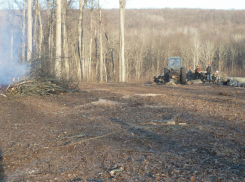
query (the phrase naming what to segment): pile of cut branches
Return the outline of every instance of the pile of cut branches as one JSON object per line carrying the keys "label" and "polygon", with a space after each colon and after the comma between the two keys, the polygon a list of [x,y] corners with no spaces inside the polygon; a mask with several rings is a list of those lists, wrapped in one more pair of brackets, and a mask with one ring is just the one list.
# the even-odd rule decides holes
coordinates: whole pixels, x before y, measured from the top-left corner
{"label": "pile of cut branches", "polygon": [[26,79],[9,85],[2,88],[1,87],[1,91],[0,95],[6,97],[13,97],[32,96],[36,96],[49,95],[63,93],[78,91],[76,89],[78,85],[72,83],[72,79],[67,80],[50,78],[40,77],[36,77],[34,78],[26,78]]}

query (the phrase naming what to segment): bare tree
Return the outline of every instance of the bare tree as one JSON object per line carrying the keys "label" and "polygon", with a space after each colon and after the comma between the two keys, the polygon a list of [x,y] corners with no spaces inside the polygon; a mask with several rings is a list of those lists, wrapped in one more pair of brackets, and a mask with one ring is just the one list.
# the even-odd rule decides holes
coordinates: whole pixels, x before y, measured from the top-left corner
{"label": "bare tree", "polygon": [[26,39],[25,41],[26,37],[26,0],[23,0],[23,5],[22,18],[22,22],[23,20],[22,25],[22,62],[25,62],[26,60],[26,54],[25,56],[26,52]]}
{"label": "bare tree", "polygon": [[[52,59],[52,55],[53,39],[53,35],[52,20],[52,15],[50,11],[50,7],[49,0],[47,0],[46,2],[47,6],[46,4],[47,8],[47,15],[48,23],[47,28],[48,28],[47,32],[49,33],[47,33],[48,39],[48,54],[51,61]],[[52,66],[52,63],[51,64]]]}
{"label": "bare tree", "polygon": [[43,34],[42,19],[41,15],[40,10],[39,0],[35,0],[35,18],[34,25],[33,29],[34,28],[33,41],[33,45],[34,51],[32,52],[36,53],[34,55],[35,58],[41,58],[42,47],[43,41]]}
{"label": "bare tree", "polygon": [[99,0],[98,1],[99,17],[99,29],[100,45],[100,81],[103,82],[103,75],[104,67],[103,62],[104,64],[103,59],[103,48],[102,33],[102,23],[101,14],[101,10],[99,2]]}
{"label": "bare tree", "polygon": [[209,62],[212,64],[213,59],[215,51],[215,47],[213,42],[209,41],[206,41],[203,45],[203,59],[204,57],[203,61],[204,60],[203,64],[204,66],[207,65],[208,61]]}
{"label": "bare tree", "polygon": [[235,69],[234,71],[235,66],[236,62],[235,64],[236,60],[236,57],[238,53],[238,49],[237,49],[236,45],[232,45],[234,46],[231,46],[230,50],[230,54],[231,66],[231,73],[233,77],[234,75]]}
{"label": "bare tree", "polygon": [[60,78],[61,76],[61,0],[56,0],[56,51],[55,68],[55,73],[56,77]]}
{"label": "bare tree", "polygon": [[92,69],[92,51],[93,39],[93,35],[92,37],[93,33],[93,2],[95,1],[91,0],[90,4],[91,2],[90,17],[90,36],[89,51],[89,56],[88,67],[88,71],[87,78],[90,80],[92,76],[91,74],[92,72],[91,67]]}
{"label": "bare tree", "polygon": [[65,78],[68,79],[69,79],[69,64],[68,55],[69,57],[68,51],[69,47],[68,46],[67,36],[66,19],[67,2],[68,1],[64,0],[61,2],[63,3],[62,14],[62,22],[63,38],[63,48],[64,66],[64,70]]}
{"label": "bare tree", "polygon": [[126,0],[119,0],[120,8],[120,54],[119,63],[120,61],[119,66],[119,81],[121,82],[125,82],[126,80],[125,57],[124,46],[125,48],[124,41],[124,26],[125,14]]}
{"label": "bare tree", "polygon": [[[77,72],[78,80],[81,81],[81,78],[83,73],[83,79],[84,77],[84,71],[85,73],[84,64],[84,58],[83,53],[84,55],[83,48],[83,16],[84,2],[85,1],[81,0],[79,2],[79,15],[78,32],[79,52],[79,60],[77,60]],[[81,72],[81,65],[82,67],[82,73]]]}
{"label": "bare tree", "polygon": [[32,55],[32,0],[28,0],[27,15],[28,13],[28,41],[27,56],[27,61],[29,61],[31,59]]}
{"label": "bare tree", "polygon": [[37,25],[38,21],[38,17],[37,19],[38,15],[37,0],[34,0],[35,12],[34,21],[33,30],[34,28],[33,33],[33,58],[36,58],[37,53],[38,49],[37,50],[38,44],[38,32],[37,28],[39,27]]}
{"label": "bare tree", "polygon": [[223,44],[220,43],[216,50],[218,55],[218,64],[217,66],[219,71],[223,71],[224,67],[225,59],[227,56],[227,47]]}
{"label": "bare tree", "polygon": [[191,40],[192,44],[192,48],[193,62],[193,66],[195,69],[196,65],[200,64],[199,63],[201,54],[201,48],[202,50],[200,36],[198,30],[194,29],[192,31],[192,38]]}
{"label": "bare tree", "polygon": [[42,52],[43,37],[43,31],[42,20],[40,8],[39,0],[37,0],[37,10],[39,25],[39,36],[38,49],[39,53],[38,56],[40,59]]}

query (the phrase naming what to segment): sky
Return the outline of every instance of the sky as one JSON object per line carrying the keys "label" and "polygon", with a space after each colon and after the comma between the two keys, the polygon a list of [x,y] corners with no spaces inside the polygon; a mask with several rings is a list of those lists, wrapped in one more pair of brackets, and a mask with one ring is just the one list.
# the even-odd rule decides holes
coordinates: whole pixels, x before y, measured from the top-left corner
{"label": "sky", "polygon": [[[233,9],[237,10],[241,9],[245,9],[245,0],[127,0],[127,3],[126,8],[128,9],[135,8],[139,9],[150,8],[192,8],[211,9],[223,9],[228,10]],[[106,9],[109,8],[119,8],[119,0],[100,0],[101,7]]]}

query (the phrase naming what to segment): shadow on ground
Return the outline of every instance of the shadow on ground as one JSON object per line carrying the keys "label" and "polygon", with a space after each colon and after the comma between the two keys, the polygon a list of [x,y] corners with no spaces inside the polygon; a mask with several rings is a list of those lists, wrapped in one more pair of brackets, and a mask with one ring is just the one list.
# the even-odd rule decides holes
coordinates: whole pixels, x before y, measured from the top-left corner
{"label": "shadow on ground", "polygon": [[[160,135],[142,128],[133,127],[125,122],[114,118],[110,118],[110,121],[119,124],[129,132],[142,138],[150,140],[156,143],[161,146],[160,153],[164,152],[171,153],[177,155],[181,155],[181,159],[192,159],[195,166],[201,168],[203,167],[207,169],[210,168],[210,164],[212,164],[213,169],[218,169],[220,168],[230,174],[227,176],[235,175],[240,178],[244,178],[245,176],[244,172],[245,168],[245,163],[232,160],[231,156],[224,156],[219,154],[210,143],[213,142],[212,138],[207,139],[212,133],[204,131],[200,131],[204,137],[199,138],[200,142],[200,146],[191,142],[188,144],[183,145],[180,140],[175,140],[168,136]],[[233,145],[231,146],[228,145],[227,147],[233,148],[237,147],[235,141],[232,141]],[[192,135],[198,136],[200,132],[192,131]],[[244,155],[240,153],[239,159],[244,159]],[[231,144],[230,140],[221,142],[225,145],[225,142]],[[220,167],[220,164],[227,166],[227,168]],[[134,146],[137,146],[137,143],[134,143]],[[220,162],[216,164],[215,161]]]}
{"label": "shadow on ground", "polygon": [[0,150],[0,182],[4,182],[5,180],[4,170],[3,161],[3,156],[1,148]]}

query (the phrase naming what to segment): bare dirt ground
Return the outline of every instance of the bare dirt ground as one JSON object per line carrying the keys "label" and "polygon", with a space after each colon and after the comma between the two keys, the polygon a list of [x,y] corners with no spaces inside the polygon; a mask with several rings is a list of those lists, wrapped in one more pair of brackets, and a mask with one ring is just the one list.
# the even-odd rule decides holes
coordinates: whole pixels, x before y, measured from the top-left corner
{"label": "bare dirt ground", "polygon": [[141,182],[160,181],[245,181],[245,89],[232,87],[208,84],[178,85],[173,86],[149,84],[121,84],[109,83],[105,84],[91,83],[80,83],[81,92],[59,94],[50,96],[34,97],[9,98],[0,97],[0,141],[1,153],[0,174],[3,181],[66,181],[73,182],[78,181],[91,182],[124,181],[128,182],[135,181]]}

